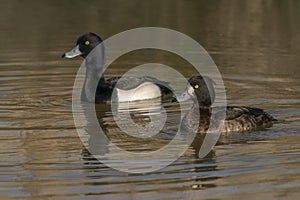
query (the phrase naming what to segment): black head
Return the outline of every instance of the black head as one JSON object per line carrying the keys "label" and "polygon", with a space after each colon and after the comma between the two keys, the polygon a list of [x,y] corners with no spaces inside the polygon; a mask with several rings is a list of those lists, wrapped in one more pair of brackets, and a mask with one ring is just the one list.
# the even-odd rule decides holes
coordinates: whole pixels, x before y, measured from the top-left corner
{"label": "black head", "polygon": [[181,102],[190,99],[197,100],[198,103],[200,107],[210,107],[214,101],[215,97],[214,85],[214,81],[210,78],[205,76],[204,77],[200,76],[193,76],[188,80],[189,84],[188,83],[186,89],[178,98],[177,96],[177,101]]}
{"label": "black head", "polygon": [[89,32],[79,37],[77,41],[76,45],[79,45],[79,49],[82,53],[82,55],[81,56],[85,58],[98,44],[102,43],[102,39],[97,35],[94,33]]}
{"label": "black head", "polygon": [[77,39],[77,42],[75,47],[70,51],[62,55],[62,57],[71,58],[81,55],[83,58],[86,58],[89,53],[98,45],[103,42],[102,41],[102,40],[97,34],[89,32],[89,33],[84,34]]}
{"label": "black head", "polygon": [[204,106],[207,107],[211,106],[214,101],[215,98],[214,83],[212,79],[206,76],[202,77],[203,76],[194,76],[189,79],[189,85],[193,87],[195,95],[197,99],[200,106]]}

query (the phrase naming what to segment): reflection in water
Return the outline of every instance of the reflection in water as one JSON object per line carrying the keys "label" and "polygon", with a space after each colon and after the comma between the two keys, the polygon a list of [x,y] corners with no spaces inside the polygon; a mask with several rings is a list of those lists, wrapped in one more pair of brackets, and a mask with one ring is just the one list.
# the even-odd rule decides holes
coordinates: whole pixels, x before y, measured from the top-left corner
{"label": "reflection in water", "polygon": [[112,108],[112,113],[114,117],[114,121],[117,123],[117,127],[121,129],[121,131],[128,135],[139,138],[149,138],[155,136],[162,129],[166,122],[167,118],[167,113],[161,104],[161,98],[156,99],[143,101],[141,102],[129,102],[115,103],[115,105],[112,105],[113,109]]}
{"label": "reflection in water", "polygon": [[[212,174],[217,168],[217,164],[213,158],[215,155],[213,151],[204,159],[199,160],[195,159],[191,159],[189,153],[183,156],[173,165],[168,166],[158,171],[147,173],[147,177],[143,174],[130,174],[124,173],[108,168],[96,159],[91,156],[88,151],[84,150],[83,153],[83,157],[85,161],[85,165],[84,167],[88,172],[87,178],[92,180],[85,184],[89,186],[101,186],[97,193],[89,195],[113,194],[114,192],[133,191],[125,195],[131,197],[136,197],[140,196],[138,192],[141,191],[150,192],[154,190],[163,193],[169,190],[176,191],[185,191],[186,195],[191,196],[190,192],[194,190],[204,190],[202,189],[217,187],[214,183],[219,177]],[[194,155],[193,149],[187,151]],[[117,181],[122,180],[124,181]]]}
{"label": "reflection in water", "polygon": [[[156,170],[165,166],[178,159],[190,145],[193,139],[192,135],[185,135],[178,132],[178,127],[180,126],[181,114],[179,107],[176,109],[172,108],[173,111],[167,112],[171,109],[163,106],[160,99],[154,99],[141,102],[134,102],[129,104],[121,103],[113,104],[112,110],[116,109],[114,112],[101,116],[98,123],[93,114],[94,106],[88,103],[84,103],[80,105],[74,102],[73,103],[74,118],[76,123],[78,133],[89,152],[109,166],[122,171],[135,172],[147,172]],[[157,123],[162,125],[157,127]],[[161,131],[157,128],[163,128]],[[84,106],[84,109],[79,107]]]}
{"label": "reflection in water", "polygon": [[[204,1],[193,0],[157,1],[89,1],[88,3],[63,1],[37,1],[33,2],[12,0],[2,2],[0,9],[0,35],[2,39],[0,49],[0,98],[0,199],[14,198],[27,199],[67,198],[119,199],[234,199],[297,199],[299,195],[300,166],[299,161],[299,127],[300,85],[299,78],[300,6],[298,1],[233,0],[229,1],[220,0]],[[245,105],[264,108],[277,118],[285,122],[274,125],[270,130],[260,131],[224,139],[225,145],[217,145],[211,154],[202,160],[195,157],[199,144],[194,144],[179,159],[160,171],[144,174],[128,174],[119,172],[102,164],[86,152],[75,130],[71,109],[71,96],[75,75],[81,60],[65,61],[60,60],[61,53],[69,49],[78,35],[90,31],[96,32],[105,38],[125,30],[144,26],[158,26],[175,29],[192,37],[207,49],[218,66],[223,76],[227,90],[228,104]],[[110,75],[121,75],[137,64],[153,62],[165,64],[173,67],[188,77],[195,73],[187,62],[165,53],[150,54],[143,52],[117,61],[106,73]],[[178,116],[176,105],[163,105],[167,112],[169,130],[163,129],[163,133],[154,138],[159,142],[154,145],[139,141],[140,147],[131,141],[120,143],[122,148],[147,150],[160,147],[171,139],[178,127]],[[104,105],[96,105],[97,115],[113,140],[117,142],[119,130],[113,130],[111,109]],[[193,53],[193,49],[186,47],[186,51]]]}
{"label": "reflection in water", "polygon": [[[154,187],[160,187],[159,184],[165,184],[164,176],[169,176],[175,173],[182,173],[186,175],[176,181],[178,187],[182,188],[182,184],[191,190],[215,187],[215,184],[209,183],[209,181],[218,179],[217,177],[201,178],[203,177],[194,176],[190,177],[189,173],[200,173],[212,171],[217,167],[212,158],[213,158],[214,153],[212,152],[206,156],[205,161],[206,165],[202,165],[203,161],[197,159],[199,150],[203,140],[203,135],[198,135],[195,139],[191,146],[177,162],[179,164],[167,166],[163,169],[148,174],[149,177],[156,176],[161,176],[162,180],[157,180]],[[128,135],[128,131],[135,131],[136,127],[136,124],[126,127],[128,128],[125,133],[120,130],[119,126],[114,120],[112,114],[109,109],[105,111],[101,110],[102,105],[96,105],[98,116],[102,114],[101,118],[99,118],[101,127],[110,140],[111,141],[119,146],[124,151],[135,151],[139,153],[147,151],[154,151],[161,148],[169,143],[171,138],[172,140],[174,136],[163,131],[170,131],[170,127],[167,126],[153,138],[148,138],[143,135],[139,136]],[[144,125],[149,123],[149,116],[158,115],[158,111],[164,106],[168,114],[173,116],[167,120],[166,124],[173,124],[173,128],[176,128],[173,134],[177,131],[179,123],[178,122],[178,116],[180,120],[180,111],[178,105],[166,104],[161,104],[160,99],[138,102],[133,102],[126,105],[123,103],[118,103],[116,115],[120,115],[117,117],[127,117],[128,113],[134,122],[137,122]],[[107,170],[112,171],[108,166],[104,166],[100,161],[95,158],[95,155],[90,154],[89,150],[84,149],[82,153],[87,170],[94,172],[100,169],[105,171]],[[144,177],[142,183],[139,177],[141,175],[136,175],[134,179],[130,179],[127,174],[115,170],[113,173],[115,178],[116,177],[127,179],[126,184],[122,187],[124,191],[129,190],[136,189],[136,183],[143,184],[151,184],[152,178],[146,179]],[[101,178],[101,174],[88,176],[88,177],[94,180],[86,185],[103,185],[103,182],[109,183],[111,187],[105,189],[106,192],[113,191],[120,189],[115,183],[105,178]],[[94,144],[95,140],[99,139],[99,134],[93,135],[95,134],[89,132],[90,136],[87,147]],[[101,138],[101,140],[107,142],[100,144],[106,146],[107,159],[110,159],[109,152],[113,151],[110,146],[107,139]],[[118,160],[113,159],[112,161],[119,165],[128,166],[128,160],[124,160],[121,155]],[[137,168],[142,160],[136,160],[136,166]],[[151,168],[155,167],[150,164],[145,166],[141,165],[144,167]],[[131,193],[130,197],[134,197],[135,193]],[[101,192],[93,194],[94,195],[101,194]],[[92,106],[90,103],[86,106]],[[98,146],[100,150],[103,147]],[[192,183],[188,185],[187,181]],[[151,160],[155,160],[154,156]],[[113,166],[112,162],[109,166]],[[116,118],[121,120],[121,118]]]}

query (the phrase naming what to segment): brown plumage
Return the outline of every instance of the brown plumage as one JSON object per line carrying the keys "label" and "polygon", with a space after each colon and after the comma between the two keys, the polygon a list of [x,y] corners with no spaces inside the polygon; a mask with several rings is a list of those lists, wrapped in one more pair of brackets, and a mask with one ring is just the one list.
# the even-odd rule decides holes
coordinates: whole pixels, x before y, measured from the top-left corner
{"label": "brown plumage", "polygon": [[[201,133],[206,133],[210,125],[213,131],[219,128],[220,122],[221,119],[218,119],[221,115],[222,108],[213,108],[210,106],[213,104],[215,96],[214,91],[214,84],[212,80],[207,77],[198,76],[194,76],[189,79],[189,83],[185,92],[182,93],[177,100],[182,101],[189,99],[193,99],[194,103],[192,109],[186,114],[184,118],[181,126],[182,130],[184,130]],[[254,108],[243,106],[226,106],[226,113],[223,126],[220,132],[224,135],[249,131],[270,127],[276,119],[267,113],[262,109],[258,108]],[[212,112],[212,108],[216,114],[216,118],[211,119]],[[220,112],[220,115],[217,113]]]}

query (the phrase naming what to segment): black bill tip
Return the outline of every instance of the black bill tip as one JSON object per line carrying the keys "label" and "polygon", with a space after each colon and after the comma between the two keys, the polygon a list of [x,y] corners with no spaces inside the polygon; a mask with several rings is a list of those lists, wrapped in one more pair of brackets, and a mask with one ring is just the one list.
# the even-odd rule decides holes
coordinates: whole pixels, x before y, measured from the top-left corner
{"label": "black bill tip", "polygon": [[171,102],[178,102],[177,98],[175,97],[171,99]]}

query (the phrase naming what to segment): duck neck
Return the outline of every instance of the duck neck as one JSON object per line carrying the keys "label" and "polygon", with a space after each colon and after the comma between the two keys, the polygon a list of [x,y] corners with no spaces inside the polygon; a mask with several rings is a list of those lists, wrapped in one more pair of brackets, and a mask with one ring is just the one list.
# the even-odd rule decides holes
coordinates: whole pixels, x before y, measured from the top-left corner
{"label": "duck neck", "polygon": [[200,107],[198,108],[200,113],[200,118],[205,117],[203,118],[207,118],[209,116],[210,117],[212,112],[212,108],[210,107]]}
{"label": "duck neck", "polygon": [[104,79],[102,75],[104,68],[104,50],[105,49],[96,47],[85,59],[86,71],[86,75],[84,83],[84,85],[81,96],[82,100],[90,102],[94,102],[95,98],[96,91],[99,80],[104,81]]}
{"label": "duck neck", "polygon": [[210,117],[212,114],[212,109],[211,107],[199,106],[198,104],[194,104],[193,109],[196,112],[200,114],[200,120],[202,119],[206,119],[210,118]]}

